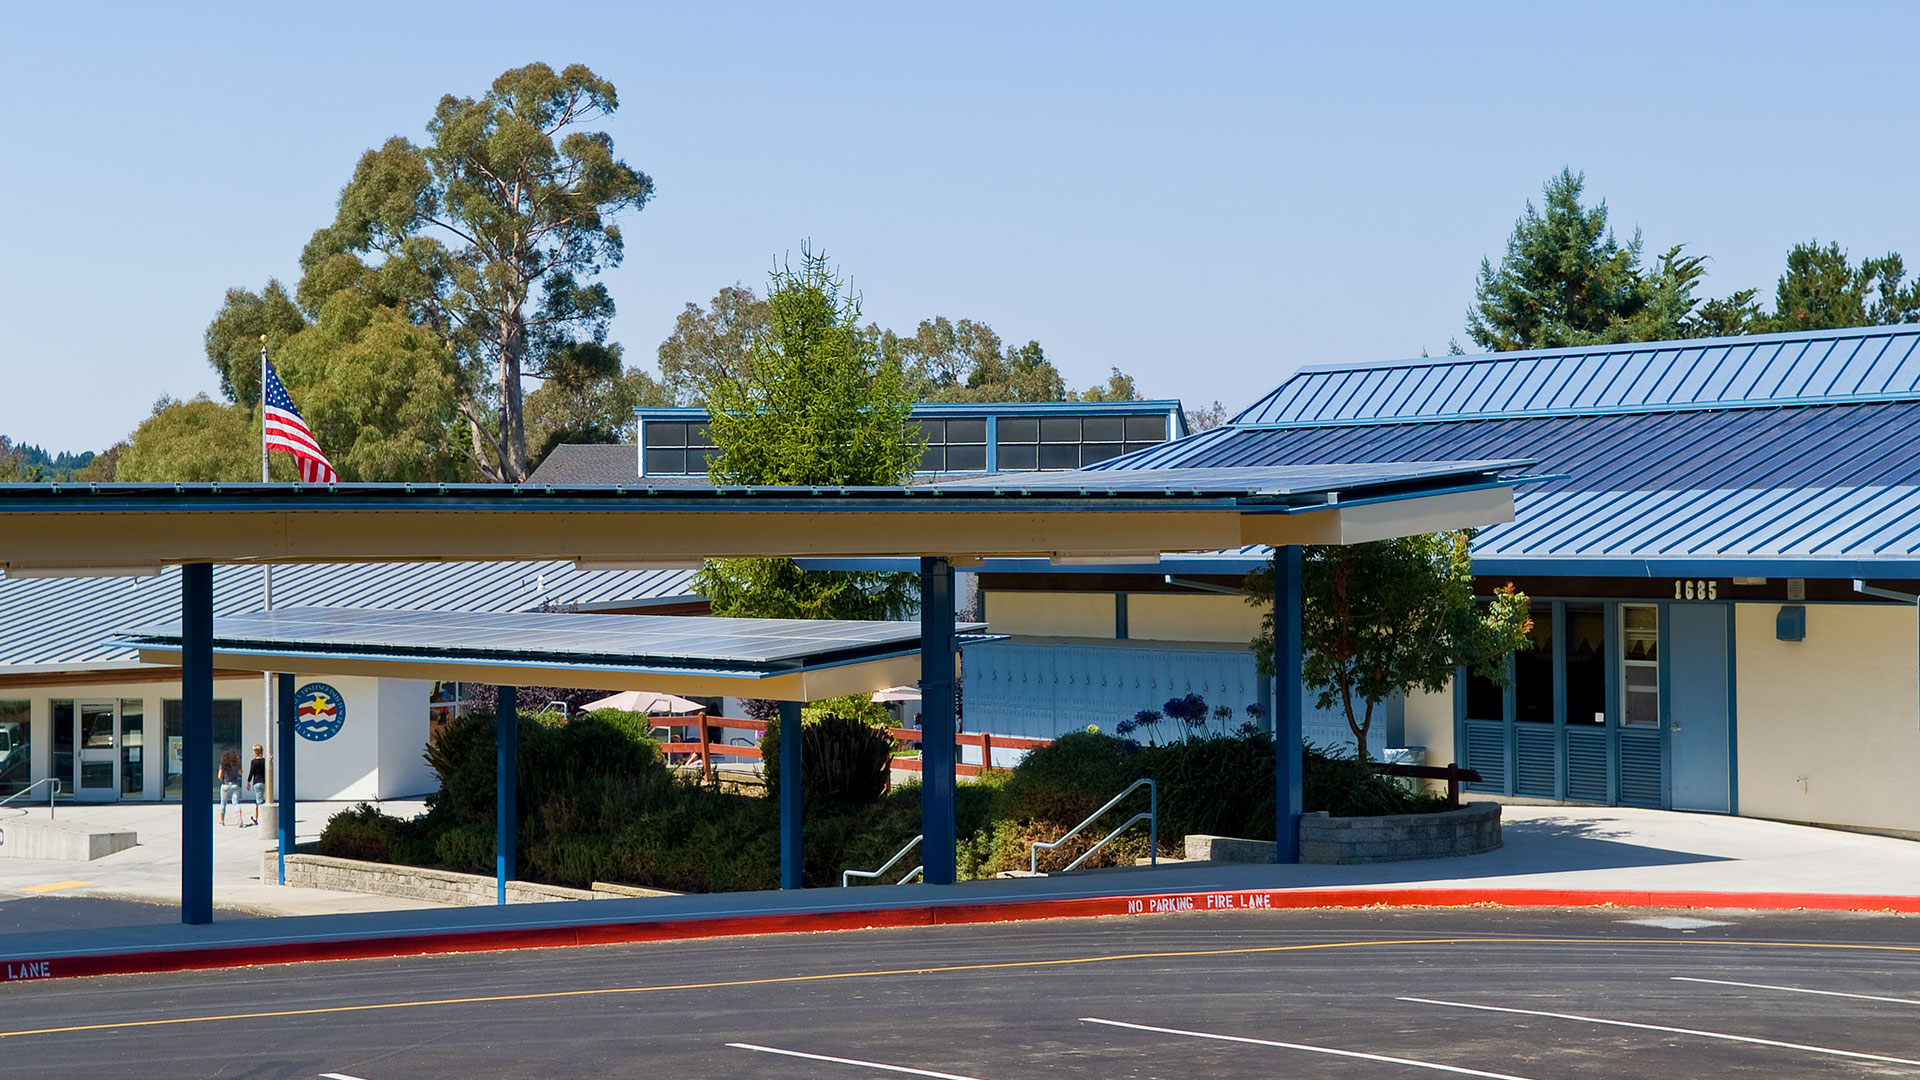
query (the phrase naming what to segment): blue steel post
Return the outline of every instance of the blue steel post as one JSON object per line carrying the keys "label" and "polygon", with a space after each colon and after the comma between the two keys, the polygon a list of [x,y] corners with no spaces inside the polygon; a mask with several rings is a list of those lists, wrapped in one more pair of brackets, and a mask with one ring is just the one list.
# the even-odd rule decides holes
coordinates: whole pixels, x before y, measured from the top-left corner
{"label": "blue steel post", "polygon": [[956,881],[955,742],[955,617],[952,568],[947,558],[921,558],[921,658],[922,794],[924,882],[933,885],[951,885]]}
{"label": "blue steel post", "polygon": [[782,889],[802,888],[803,854],[802,808],[803,804],[802,755],[803,751],[801,702],[784,700],[780,704],[779,727],[779,791],[778,806],[780,822],[780,884]]}
{"label": "blue steel post", "polygon": [[196,562],[182,567],[182,739],[181,784],[183,841],[182,846],[182,922],[191,925],[209,924],[213,919],[213,781],[214,751],[212,727],[213,673],[212,654],[213,565]]}
{"label": "blue steel post", "polygon": [[1302,604],[1302,549],[1295,544],[1275,549],[1273,568],[1274,592],[1275,745],[1276,761],[1277,832],[1276,859],[1279,864],[1300,862],[1299,830],[1302,814],[1303,785]]}
{"label": "blue steel post", "polygon": [[278,870],[279,884],[285,886],[285,856],[292,852],[297,841],[296,817],[297,809],[296,783],[295,676],[290,673],[278,673],[276,677],[277,721],[275,759],[275,812],[278,835]]}
{"label": "blue steel post", "polygon": [[517,687],[500,686],[495,712],[496,736],[496,853],[497,905],[507,904],[507,883],[514,877],[517,855]]}

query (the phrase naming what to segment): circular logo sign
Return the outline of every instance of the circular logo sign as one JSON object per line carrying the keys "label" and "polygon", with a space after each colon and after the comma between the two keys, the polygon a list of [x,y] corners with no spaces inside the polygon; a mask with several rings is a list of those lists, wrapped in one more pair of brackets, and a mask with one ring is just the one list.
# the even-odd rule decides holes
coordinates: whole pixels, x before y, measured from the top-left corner
{"label": "circular logo sign", "polygon": [[314,741],[325,741],[338,734],[344,724],[345,710],[343,696],[329,684],[315,682],[304,685],[295,692],[295,731],[303,738]]}

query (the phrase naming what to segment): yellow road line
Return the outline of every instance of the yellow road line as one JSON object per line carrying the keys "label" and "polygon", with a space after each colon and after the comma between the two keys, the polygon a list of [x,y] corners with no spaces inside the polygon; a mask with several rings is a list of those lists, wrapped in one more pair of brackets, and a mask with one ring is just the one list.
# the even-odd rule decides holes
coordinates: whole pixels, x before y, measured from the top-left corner
{"label": "yellow road line", "polygon": [[0,1038],[116,1030],[190,1024],[444,1006],[655,993],[919,975],[929,975],[1111,963],[1130,961],[1268,954],[1337,949],[1422,946],[1493,945],[1501,944],[1716,947],[1920,953],[1920,946],[1787,942],[1732,942],[1690,939],[1526,938],[1441,938],[1329,942],[1294,945],[1128,953],[1043,960],[1026,960],[927,967],[872,970],[645,986],[596,988],[188,1016],[31,1029],[0,1032]]}
{"label": "yellow road line", "polygon": [[47,893],[91,886],[93,883],[74,880],[24,887],[16,891],[31,893]]}

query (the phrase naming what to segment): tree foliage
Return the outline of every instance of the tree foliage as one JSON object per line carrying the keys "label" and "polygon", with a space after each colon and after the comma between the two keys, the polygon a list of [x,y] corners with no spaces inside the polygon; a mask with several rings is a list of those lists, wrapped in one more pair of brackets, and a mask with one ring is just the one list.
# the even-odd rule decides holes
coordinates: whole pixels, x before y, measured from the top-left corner
{"label": "tree foliage", "polygon": [[[755,337],[748,369],[714,378],[705,389],[709,431],[718,452],[709,462],[709,478],[722,485],[894,485],[907,481],[925,445],[908,423],[913,406],[898,366],[881,362],[870,338],[859,326],[860,302],[821,254],[803,248],[800,267],[785,265],[771,274],[767,333]],[[869,618],[902,616],[912,609],[911,575],[804,572],[787,560],[720,560],[709,562],[696,579],[695,588],[711,599],[714,614],[766,617]]]}
{"label": "tree foliage", "polygon": [[1834,242],[1822,247],[1817,239],[1796,246],[1788,253],[1786,270],[1777,283],[1773,313],[1760,321],[1762,329],[1770,331],[1810,330],[1920,322],[1920,278],[1906,283],[1903,259],[1896,253],[1862,260],[1858,267],[1851,264],[1847,254]]}
{"label": "tree foliage", "polygon": [[1475,302],[1468,312],[1467,333],[1481,347],[1502,351],[1683,338],[1746,332],[1755,314],[1754,289],[1716,300],[1695,295],[1706,271],[1706,257],[1686,254],[1681,244],[1668,249],[1649,266],[1641,265],[1643,242],[1638,231],[1622,245],[1608,225],[1609,211],[1604,200],[1590,208],[1583,205],[1584,175],[1564,169],[1544,185],[1541,210],[1529,200],[1508,241],[1506,253],[1497,268],[1484,258],[1476,281]]}
{"label": "tree foliage", "polygon": [[461,396],[456,407],[468,430],[473,468],[490,481],[519,481],[529,473],[522,379],[618,377],[618,355],[604,340],[615,306],[597,273],[620,262],[624,247],[616,217],[642,208],[654,192],[652,180],[614,156],[611,137],[582,127],[616,111],[614,86],[581,64],[558,71],[539,63],[504,72],[480,99],[444,96],[427,126],[429,142],[422,146],[396,136],[362,157],[340,198],[335,222],[317,231],[301,256],[300,308],[312,315],[341,291],[355,291],[438,336],[457,364]]}
{"label": "tree foliage", "polygon": [[[115,479],[124,482],[258,482],[260,474],[260,435],[257,410],[242,405],[217,402],[203,394],[183,402],[165,396],[155,404],[152,414],[135,430],[117,463]],[[296,480],[295,471],[286,455],[275,455],[286,460],[284,472],[275,479]]]}
{"label": "tree foliage", "polygon": [[[1472,529],[1348,545],[1307,547],[1303,554],[1303,683],[1318,694],[1318,707],[1328,709],[1339,703],[1364,758],[1375,706],[1399,694],[1440,692],[1461,666],[1504,684],[1506,658],[1524,642],[1530,626],[1527,597],[1508,585],[1483,604],[1475,599],[1470,557]],[[1265,608],[1261,633],[1252,644],[1261,673],[1273,675],[1273,575],[1269,569],[1250,574],[1246,588],[1248,603]]]}
{"label": "tree foliage", "polygon": [[664,391],[675,405],[699,405],[705,401],[706,388],[720,379],[745,379],[752,375],[752,357],[758,341],[770,331],[770,306],[750,288],[737,284],[720,289],[706,310],[690,301],[677,317],[673,333],[659,346],[658,357]]}

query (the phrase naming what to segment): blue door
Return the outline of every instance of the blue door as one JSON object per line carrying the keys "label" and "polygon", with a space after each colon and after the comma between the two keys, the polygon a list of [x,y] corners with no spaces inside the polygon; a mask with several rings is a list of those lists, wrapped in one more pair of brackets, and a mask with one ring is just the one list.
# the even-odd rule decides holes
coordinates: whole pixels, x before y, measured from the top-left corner
{"label": "blue door", "polygon": [[1732,809],[1730,733],[1730,605],[1714,603],[1667,604],[1668,627],[1666,672],[1670,685],[1668,700],[1671,802],[1673,809],[1729,813]]}

